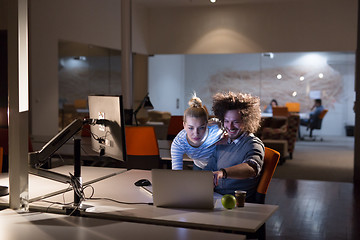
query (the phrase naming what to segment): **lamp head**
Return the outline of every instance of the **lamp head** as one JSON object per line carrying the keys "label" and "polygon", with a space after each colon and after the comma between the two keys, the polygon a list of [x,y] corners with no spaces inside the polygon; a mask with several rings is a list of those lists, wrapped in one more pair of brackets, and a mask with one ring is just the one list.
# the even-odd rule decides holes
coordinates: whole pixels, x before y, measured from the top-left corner
{"label": "lamp head", "polygon": [[143,104],[144,109],[151,110],[155,108],[153,106],[148,95],[144,98],[144,106]]}

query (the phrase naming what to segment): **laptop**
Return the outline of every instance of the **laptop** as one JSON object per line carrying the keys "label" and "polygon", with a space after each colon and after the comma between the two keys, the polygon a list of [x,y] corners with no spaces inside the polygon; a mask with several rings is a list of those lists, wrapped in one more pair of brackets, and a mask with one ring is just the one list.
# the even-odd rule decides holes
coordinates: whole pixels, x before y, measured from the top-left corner
{"label": "laptop", "polygon": [[154,205],[158,207],[179,208],[206,209],[210,209],[214,208],[213,173],[210,171],[175,170],[165,169],[152,169],[152,185],[153,201]]}

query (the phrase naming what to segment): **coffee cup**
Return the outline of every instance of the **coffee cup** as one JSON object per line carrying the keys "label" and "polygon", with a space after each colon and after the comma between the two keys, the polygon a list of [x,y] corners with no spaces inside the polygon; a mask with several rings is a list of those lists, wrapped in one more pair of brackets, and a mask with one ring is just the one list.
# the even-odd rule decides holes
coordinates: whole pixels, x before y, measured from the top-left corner
{"label": "coffee cup", "polygon": [[244,207],[245,203],[246,195],[246,191],[238,190],[235,191],[236,205],[238,207]]}

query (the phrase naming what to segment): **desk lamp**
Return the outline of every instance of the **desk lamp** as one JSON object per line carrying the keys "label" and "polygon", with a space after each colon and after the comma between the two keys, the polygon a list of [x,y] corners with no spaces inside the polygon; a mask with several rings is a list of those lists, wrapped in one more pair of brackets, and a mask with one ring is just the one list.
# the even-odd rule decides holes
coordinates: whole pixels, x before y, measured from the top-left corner
{"label": "desk lamp", "polygon": [[154,108],[151,102],[149,97],[149,93],[148,92],[146,96],[145,96],[140,104],[134,112],[134,115],[136,126],[138,126],[137,115],[140,110],[142,107],[147,110],[151,110],[154,109]]}

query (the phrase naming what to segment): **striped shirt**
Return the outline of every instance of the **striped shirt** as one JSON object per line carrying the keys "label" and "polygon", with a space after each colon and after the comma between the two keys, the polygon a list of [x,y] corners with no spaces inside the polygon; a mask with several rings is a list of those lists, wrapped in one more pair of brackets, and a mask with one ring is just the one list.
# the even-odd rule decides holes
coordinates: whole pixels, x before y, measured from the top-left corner
{"label": "striped shirt", "polygon": [[208,161],[212,154],[215,149],[215,145],[221,137],[224,131],[217,125],[213,125],[208,127],[208,135],[206,139],[203,144],[198,147],[194,147],[189,144],[187,140],[187,136],[185,130],[180,131],[173,141],[171,147],[172,169],[175,170],[183,170],[183,155],[186,154],[193,160],[195,165],[203,169],[207,165]]}

